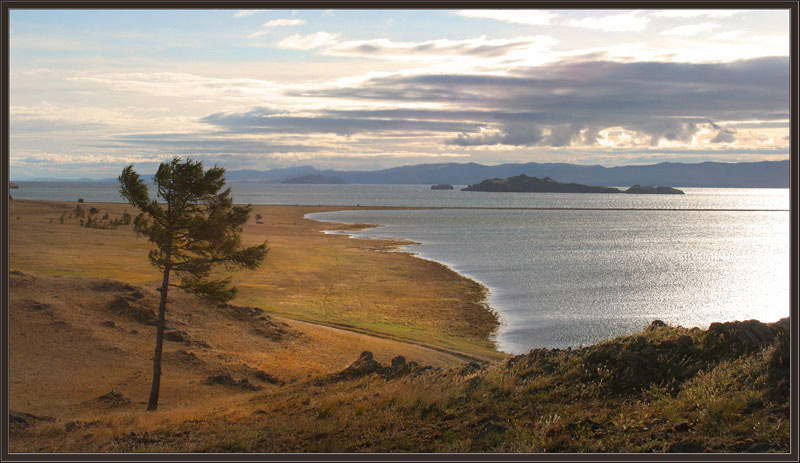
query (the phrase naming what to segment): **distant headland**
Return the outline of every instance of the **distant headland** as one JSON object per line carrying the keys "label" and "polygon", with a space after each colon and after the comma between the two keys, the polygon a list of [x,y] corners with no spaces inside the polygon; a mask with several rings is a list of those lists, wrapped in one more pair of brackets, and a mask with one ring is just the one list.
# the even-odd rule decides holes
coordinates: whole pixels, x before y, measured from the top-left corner
{"label": "distant headland", "polygon": [[316,174],[312,174],[288,179],[282,181],[279,183],[286,184],[345,184],[346,182],[339,177]]}
{"label": "distant headland", "polygon": [[542,178],[530,177],[524,174],[503,179],[487,179],[477,184],[470,185],[462,189],[462,191],[507,192],[535,192],[558,193],[619,193],[642,194],[684,194],[684,192],[674,188],[661,186],[657,187],[635,185],[624,191],[617,188],[604,186],[592,186],[573,183],[562,183],[547,177]]}

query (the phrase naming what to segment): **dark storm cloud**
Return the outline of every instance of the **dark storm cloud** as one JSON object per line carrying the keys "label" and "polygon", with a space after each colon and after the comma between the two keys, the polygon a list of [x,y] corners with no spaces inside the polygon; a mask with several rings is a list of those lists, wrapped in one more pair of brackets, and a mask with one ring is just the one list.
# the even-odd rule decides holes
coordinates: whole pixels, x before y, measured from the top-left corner
{"label": "dark storm cloud", "polygon": [[[371,116],[393,118],[414,117],[430,121],[449,120],[467,120],[479,127],[491,127],[496,131],[462,130],[449,142],[461,146],[494,144],[566,146],[577,141],[593,142],[599,129],[618,125],[649,137],[654,145],[660,140],[687,141],[702,127],[713,127],[713,120],[752,120],[771,121],[789,118],[789,59],[784,57],[746,60],[732,63],[699,64],[673,63],[566,62],[519,70],[508,76],[456,75],[443,74],[377,78],[355,88],[330,89],[291,93],[297,96],[351,98],[389,102],[442,102],[466,109],[447,111],[403,110],[339,112],[336,121],[342,124],[342,118],[351,118],[358,123]],[[716,127],[715,144],[736,139],[733,129]],[[448,125],[442,131],[455,127]],[[331,122],[323,118],[322,124]]]}

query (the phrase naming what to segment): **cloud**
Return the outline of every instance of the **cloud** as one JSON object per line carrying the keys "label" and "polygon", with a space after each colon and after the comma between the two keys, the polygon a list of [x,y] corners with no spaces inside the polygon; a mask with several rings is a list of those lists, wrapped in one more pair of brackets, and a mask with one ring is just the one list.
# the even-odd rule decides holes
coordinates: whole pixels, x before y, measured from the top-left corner
{"label": "cloud", "polygon": [[275,153],[314,152],[321,148],[306,144],[287,144],[264,140],[252,140],[222,136],[218,133],[206,132],[195,132],[193,133],[153,133],[122,135],[109,137],[101,141],[94,141],[85,145],[91,148],[118,148],[126,146],[134,146],[138,149],[146,148],[156,152],[164,152],[178,154],[252,154]]}
{"label": "cloud", "polygon": [[558,15],[545,10],[459,10],[454,13],[461,17],[488,19],[518,24],[533,25],[547,25],[552,23],[552,20],[558,17]]}
{"label": "cloud", "polygon": [[694,36],[701,33],[708,32],[719,27],[719,24],[705,22],[700,24],[679,26],[661,32],[662,35],[683,36],[685,37]]}
{"label": "cloud", "polygon": [[[447,142],[458,146],[503,145],[526,146],[566,146],[601,143],[608,147],[627,145],[654,146],[692,143],[696,138],[713,129],[712,143],[730,142],[736,135],[729,129],[709,127],[709,120],[740,121],[785,121],[789,113],[789,58],[763,58],[729,63],[690,64],[676,63],[564,62],[518,70],[506,75],[450,74],[395,75],[371,79],[361,85],[295,92],[293,96],[354,99],[389,104],[436,103],[455,110],[385,110],[369,115],[362,111],[349,111],[346,115],[355,119],[375,117],[392,118],[413,117],[417,120],[468,121],[478,129],[461,131]],[[600,132],[610,127],[621,127],[617,130],[600,137]],[[327,116],[345,116],[341,112]]]}
{"label": "cloud", "polygon": [[748,10],[719,9],[713,10],[706,10],[694,9],[688,10],[668,9],[650,13],[652,16],[668,18],[691,18],[702,17],[721,18],[730,17],[737,14],[746,13]]}
{"label": "cloud", "polygon": [[524,51],[536,48],[553,46],[557,41],[547,36],[527,36],[504,39],[488,39],[485,35],[477,38],[458,40],[449,40],[445,39],[416,42],[400,42],[387,39],[377,39],[331,43],[321,51],[322,54],[334,56],[369,57],[381,59],[395,59],[399,57],[406,57],[413,60],[428,58],[440,58],[444,56],[459,57],[489,58],[506,56],[515,51]]}
{"label": "cloud", "polygon": [[266,10],[253,9],[255,10],[240,10],[233,14],[232,17],[236,19],[253,15],[254,14],[261,12]]}
{"label": "cloud", "polygon": [[309,50],[316,49],[327,46],[334,45],[339,34],[331,34],[324,31],[320,31],[313,34],[305,35],[295,34],[282,40],[277,44],[278,48],[298,50]]}
{"label": "cloud", "polygon": [[589,17],[578,19],[571,19],[565,23],[567,26],[600,30],[610,32],[640,32],[645,30],[650,19],[638,11],[632,11],[630,12],[610,15],[597,17]]}
{"label": "cloud", "polygon": [[724,128],[714,123],[713,121],[709,120],[708,122],[711,127],[717,131],[716,136],[709,142],[714,143],[731,143],[736,141],[736,130],[733,128]]}
{"label": "cloud", "polygon": [[267,22],[262,25],[264,27],[282,27],[303,25],[306,24],[306,21],[302,19],[275,19]]}
{"label": "cloud", "polygon": [[736,41],[740,40],[740,38],[745,32],[741,30],[730,30],[732,31],[720,32],[708,38],[712,40],[732,41]]}
{"label": "cloud", "polygon": [[270,109],[258,107],[243,113],[214,113],[201,118],[200,121],[215,126],[224,133],[283,134],[331,133],[341,135],[351,135],[359,133],[414,132],[430,133],[435,132],[454,132],[476,130],[480,124],[458,121],[440,121],[394,118],[348,117],[323,113],[311,116],[296,116],[276,112]]}

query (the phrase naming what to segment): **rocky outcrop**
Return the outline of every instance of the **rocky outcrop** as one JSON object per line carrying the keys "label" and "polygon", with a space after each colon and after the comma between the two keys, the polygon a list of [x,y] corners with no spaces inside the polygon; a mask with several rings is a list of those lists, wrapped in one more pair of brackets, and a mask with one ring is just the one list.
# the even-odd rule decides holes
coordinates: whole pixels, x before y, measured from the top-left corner
{"label": "rocky outcrop", "polygon": [[316,381],[317,385],[321,385],[359,378],[372,374],[377,374],[388,380],[395,379],[411,374],[419,374],[434,368],[428,366],[421,366],[414,362],[407,362],[404,357],[400,356],[393,358],[390,366],[385,366],[373,359],[373,354],[368,351],[364,351],[357,360],[341,372],[329,375]]}
{"label": "rocky outcrop", "polygon": [[454,189],[453,185],[447,184],[438,184],[431,186],[430,190],[452,190]]}
{"label": "rocky outcrop", "polygon": [[462,191],[507,192],[530,192],[553,193],[619,193],[642,194],[683,194],[682,191],[669,187],[656,187],[635,185],[627,190],[623,191],[616,188],[604,186],[592,186],[573,183],[562,183],[547,177],[542,178],[530,177],[522,173],[521,175],[504,179],[488,179],[476,184],[470,185],[462,189]]}
{"label": "rocky outcrop", "polygon": [[478,184],[469,185],[461,190],[464,191],[507,192],[535,192],[558,193],[621,193],[621,190],[615,188],[602,186],[591,186],[574,183],[562,183],[547,177],[542,178],[530,177],[522,173],[521,175],[504,179],[487,179]]}
{"label": "rocky outcrop", "polygon": [[254,391],[264,389],[260,386],[251,384],[247,378],[243,378],[239,380],[234,379],[229,373],[226,372],[210,376],[202,383],[206,385],[221,385]]}
{"label": "rocky outcrop", "polygon": [[624,191],[625,193],[632,194],[685,194],[681,190],[670,187],[656,186],[658,187],[646,186],[641,186],[637,184]]}

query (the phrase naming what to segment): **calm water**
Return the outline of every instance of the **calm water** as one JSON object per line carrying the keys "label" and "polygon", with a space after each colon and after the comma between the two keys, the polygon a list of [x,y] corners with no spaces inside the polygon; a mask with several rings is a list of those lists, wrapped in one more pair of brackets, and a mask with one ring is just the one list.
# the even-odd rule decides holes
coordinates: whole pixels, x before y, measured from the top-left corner
{"label": "calm water", "polygon": [[380,224],[384,226],[354,233],[366,237],[400,237],[423,243],[405,248],[421,256],[441,262],[489,287],[489,303],[499,314],[503,324],[496,336],[497,345],[506,352],[520,353],[536,347],[560,347],[584,345],[642,329],[655,318],[677,325],[707,327],[710,322],[754,318],[770,322],[789,315],[789,212],[606,211],[450,210],[376,211],[343,211],[308,215],[317,220]]}
{"label": "calm water", "polygon": [[[425,185],[266,185],[232,184],[236,202],[259,204],[387,205],[457,207],[599,208],[608,210],[545,210],[461,209],[388,211],[357,210],[308,215],[317,220],[379,224],[383,226],[355,233],[363,237],[398,237],[420,242],[406,250],[443,263],[489,287],[489,303],[499,314],[503,323],[495,339],[502,350],[519,354],[535,347],[560,347],[584,345],[642,329],[654,318],[685,326],[706,327],[710,322],[753,318],[768,322],[790,315],[790,236],[789,189],[684,189],[686,196],[655,195],[544,194],[432,191]],[[15,198],[100,201],[121,201],[115,183],[19,182],[21,189],[10,191]],[[621,210],[630,208],[663,210]]]}
{"label": "calm water", "polygon": [[[230,184],[236,203],[267,204],[284,204],[352,206],[358,205],[389,206],[461,207],[554,207],[695,209],[700,208],[727,209],[789,209],[789,189],[717,189],[685,188],[686,195],[569,194],[550,194],[462,192],[459,185],[455,190],[432,190],[426,185],[307,185],[275,184]],[[15,182],[21,187],[10,191],[14,198],[29,199],[75,201],[82,197],[88,202],[122,202],[116,182]],[[150,185],[151,193],[155,189]]]}

